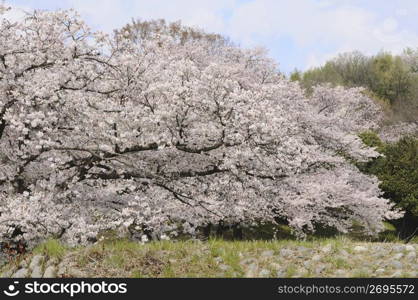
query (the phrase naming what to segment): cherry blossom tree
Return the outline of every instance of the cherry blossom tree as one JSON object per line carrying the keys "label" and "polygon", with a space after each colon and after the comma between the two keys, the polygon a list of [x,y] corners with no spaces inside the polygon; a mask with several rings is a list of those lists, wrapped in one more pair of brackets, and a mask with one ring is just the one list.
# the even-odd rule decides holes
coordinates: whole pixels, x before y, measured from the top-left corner
{"label": "cherry blossom tree", "polygon": [[400,122],[395,124],[384,126],[383,126],[378,130],[379,136],[382,140],[383,141],[387,143],[394,143],[398,141],[403,137],[408,136],[417,137],[418,139],[418,122]]}
{"label": "cherry blossom tree", "polygon": [[375,118],[368,118],[374,103],[358,90],[318,88],[311,98],[307,98],[297,83],[287,81],[277,70],[276,64],[260,49],[243,49],[205,39],[190,39],[180,43],[171,35],[163,32],[146,39],[134,39],[131,32],[118,31],[112,36],[92,31],[71,11],[53,12],[34,12],[18,23],[3,18],[0,27],[0,135],[1,158],[0,235],[5,239],[23,240],[31,245],[49,236],[61,238],[72,244],[84,243],[96,239],[99,232],[111,229],[160,238],[181,233],[196,234],[196,228],[217,223],[248,225],[285,219],[299,236],[313,232],[318,225],[331,226],[342,232],[349,231],[354,221],[363,224],[368,233],[374,234],[382,229],[382,220],[401,216],[386,199],[381,198],[377,179],[361,174],[348,159],[366,160],[379,154],[366,146],[356,137],[359,130],[375,126]]}

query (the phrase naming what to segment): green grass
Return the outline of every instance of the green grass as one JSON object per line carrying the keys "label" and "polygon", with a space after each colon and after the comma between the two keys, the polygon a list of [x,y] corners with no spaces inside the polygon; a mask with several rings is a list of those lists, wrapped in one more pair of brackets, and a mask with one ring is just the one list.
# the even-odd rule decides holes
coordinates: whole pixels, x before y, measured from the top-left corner
{"label": "green grass", "polygon": [[[16,268],[20,264],[22,260],[26,260],[30,259],[30,256],[34,254],[40,254],[45,256],[48,258],[54,258],[60,260],[70,249],[64,245],[60,241],[53,239],[49,239],[41,244],[34,248],[30,254],[24,255],[20,255],[14,259],[12,259],[10,263],[0,268],[0,273],[7,270],[11,268]],[[46,263],[45,259],[43,263]]]}
{"label": "green grass", "polygon": [[[154,241],[144,244],[124,239],[109,237],[95,244],[85,247],[71,248],[67,247],[56,240],[49,240],[34,249],[33,254],[43,254],[49,258],[70,259],[78,269],[92,277],[132,277],[136,278],[157,277],[171,278],[186,277],[248,277],[250,264],[256,264],[258,269],[254,276],[258,276],[260,270],[269,270],[271,278],[277,276],[278,272],[286,277],[298,276],[309,277],[318,277],[317,269],[319,265],[326,266],[321,272],[320,276],[332,276],[336,270],[345,270],[350,277],[371,277],[376,269],[380,267],[380,263],[373,265],[373,260],[384,259],[390,259],[390,249],[384,257],[373,258],[373,253],[360,254],[353,252],[353,248],[358,244],[372,245],[372,242],[361,242],[342,236],[331,238],[319,238],[304,240],[285,239],[281,240],[230,241],[217,238],[212,238],[204,242],[196,240],[166,241]],[[298,254],[287,257],[280,254],[283,248],[289,249]],[[273,255],[262,255],[266,250],[273,251]],[[319,261],[311,260],[316,254],[321,257]],[[380,243],[391,249],[391,243]],[[363,268],[365,262],[370,268]],[[342,251],[350,254],[344,256]],[[304,263],[310,260],[310,264]]]}
{"label": "green grass", "polygon": [[286,269],[286,277],[292,277],[292,276],[296,275],[297,269],[293,266],[288,266]]}
{"label": "green grass", "polygon": [[370,274],[364,271],[360,270],[361,271],[357,271],[353,273],[351,277],[356,278],[367,278],[371,277]]}
{"label": "green grass", "polygon": [[[206,242],[194,241],[160,241],[143,244],[122,239],[112,239],[106,240],[77,253],[77,264],[86,270],[93,269],[98,273],[94,276],[113,277],[113,276],[130,277],[241,277],[245,275],[246,270],[241,261],[253,257],[259,258],[262,252],[268,250],[274,250],[274,262],[268,259],[258,259],[258,268],[271,271],[272,277],[277,273],[271,267],[271,263],[282,264],[287,261],[279,258],[280,250],[284,247],[298,247],[302,246],[309,249],[319,248],[330,244],[334,252],[348,242],[342,238],[327,238],[305,241],[300,240],[250,241],[228,241],[214,238]],[[288,265],[285,271],[285,276],[290,277],[296,275],[297,265]],[[345,266],[345,262],[337,260],[334,264],[336,268]],[[228,266],[227,270],[222,269],[221,265]]]}
{"label": "green grass", "polygon": [[45,255],[50,258],[55,258],[59,259],[63,257],[68,250],[69,249],[65,246],[59,241],[54,239],[51,239],[37,246],[32,252],[35,254],[40,254]]}

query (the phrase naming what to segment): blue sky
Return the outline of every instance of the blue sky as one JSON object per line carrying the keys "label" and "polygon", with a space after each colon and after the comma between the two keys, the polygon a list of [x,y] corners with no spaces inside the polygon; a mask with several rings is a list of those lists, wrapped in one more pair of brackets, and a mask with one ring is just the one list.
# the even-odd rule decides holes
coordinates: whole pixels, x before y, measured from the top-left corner
{"label": "blue sky", "polygon": [[209,32],[221,33],[231,38],[236,43],[245,47],[262,46],[268,49],[270,56],[277,60],[282,71],[289,72],[295,68],[304,70],[310,67],[319,65],[340,52],[359,50],[367,54],[373,54],[383,50],[399,53],[406,47],[418,48],[418,0],[214,0],[47,0],[6,0],[6,4],[27,10],[36,9],[60,9],[73,8],[79,11],[89,25],[96,29],[107,31],[123,26],[133,18],[147,19],[164,18],[170,21],[182,20],[183,24],[199,27]]}

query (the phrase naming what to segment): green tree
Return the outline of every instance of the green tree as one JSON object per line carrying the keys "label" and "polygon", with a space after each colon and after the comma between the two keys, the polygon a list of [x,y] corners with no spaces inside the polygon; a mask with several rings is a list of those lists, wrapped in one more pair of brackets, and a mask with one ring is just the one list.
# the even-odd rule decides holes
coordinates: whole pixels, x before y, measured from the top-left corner
{"label": "green tree", "polygon": [[368,86],[371,90],[381,97],[388,99],[393,105],[395,102],[404,101],[409,96],[412,83],[412,75],[410,71],[403,61],[400,56],[393,56],[388,53],[381,53],[373,58],[371,67],[372,73]]}
{"label": "green tree", "polygon": [[302,74],[296,74],[300,80],[301,84],[308,92],[312,92],[312,87],[319,84],[329,83],[334,86],[339,85],[347,87],[356,87],[361,86],[366,88],[379,99],[389,102],[388,120],[392,122],[403,121],[409,122],[418,120],[418,75],[418,50],[407,49],[402,55],[398,56],[393,55],[387,52],[382,52],[374,56],[366,56],[358,51],[340,54],[335,58],[327,62],[323,66],[308,70]]}
{"label": "green tree", "polygon": [[296,69],[290,74],[290,78],[288,78],[292,81],[301,81],[302,77],[302,72],[297,69]]}
{"label": "green tree", "polygon": [[353,52],[345,53],[339,55],[336,59],[332,60],[332,64],[335,71],[342,78],[343,85],[351,87],[356,86],[368,86],[371,77],[370,62],[370,58],[358,51]]}
{"label": "green tree", "polygon": [[411,137],[404,137],[396,143],[390,144],[384,144],[374,133],[364,133],[360,136],[364,142],[370,146],[373,146],[384,155],[360,167],[367,173],[376,175],[381,182],[380,187],[383,191],[385,197],[396,203],[397,207],[402,208],[406,212],[403,218],[394,222],[402,236],[406,237],[417,231],[418,225],[418,139]]}
{"label": "green tree", "polygon": [[343,85],[343,80],[341,76],[337,71],[333,62],[328,62],[323,66],[318,68],[314,68],[307,71],[303,73],[301,84],[305,88],[310,92],[313,86],[320,84],[326,83],[330,83],[335,86],[338,85]]}

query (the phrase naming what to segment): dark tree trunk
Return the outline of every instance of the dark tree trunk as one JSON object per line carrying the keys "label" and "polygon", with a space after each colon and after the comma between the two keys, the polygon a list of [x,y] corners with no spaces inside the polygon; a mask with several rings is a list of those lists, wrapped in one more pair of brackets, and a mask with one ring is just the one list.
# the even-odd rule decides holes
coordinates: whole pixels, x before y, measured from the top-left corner
{"label": "dark tree trunk", "polygon": [[216,232],[216,236],[220,237],[223,236],[224,230],[224,225],[222,221],[220,223],[219,221]]}
{"label": "dark tree trunk", "polygon": [[242,228],[239,224],[235,224],[235,226],[234,224],[232,228],[233,230],[233,239],[239,240],[243,240],[243,232]]}
{"label": "dark tree trunk", "polygon": [[211,229],[212,225],[211,224],[207,224],[204,228],[203,226],[203,234],[204,238],[209,239],[211,233]]}

